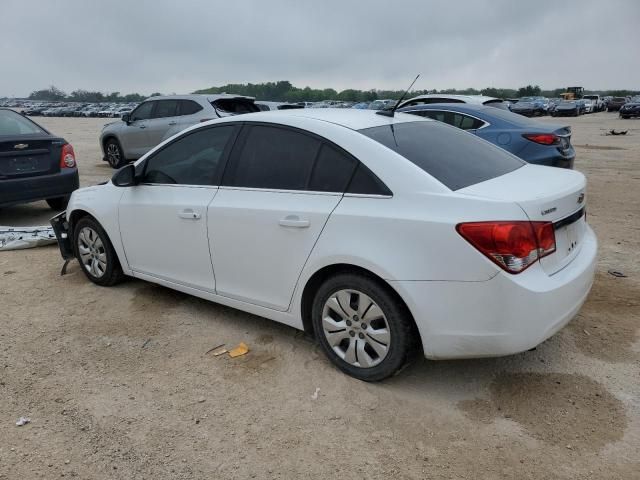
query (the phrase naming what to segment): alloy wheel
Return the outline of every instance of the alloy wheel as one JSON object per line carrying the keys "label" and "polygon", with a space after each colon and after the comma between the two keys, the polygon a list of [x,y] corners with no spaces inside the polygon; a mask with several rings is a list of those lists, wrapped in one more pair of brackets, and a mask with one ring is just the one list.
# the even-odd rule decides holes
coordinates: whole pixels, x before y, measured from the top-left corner
{"label": "alloy wheel", "polygon": [[324,304],[322,316],[322,326],[325,337],[330,346],[339,357],[350,365],[362,368],[371,368],[382,362],[389,352],[391,333],[385,314],[375,301],[365,294],[359,291],[350,289],[344,289],[333,293]]}
{"label": "alloy wheel", "polygon": [[121,156],[119,146],[114,143],[109,143],[107,146],[107,153],[106,151],[108,163],[114,168],[120,164]]}

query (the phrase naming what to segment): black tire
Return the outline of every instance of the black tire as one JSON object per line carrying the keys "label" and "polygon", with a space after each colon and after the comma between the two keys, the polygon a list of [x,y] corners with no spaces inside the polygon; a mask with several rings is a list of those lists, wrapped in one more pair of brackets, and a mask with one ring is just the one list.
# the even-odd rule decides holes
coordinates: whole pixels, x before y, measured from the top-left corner
{"label": "black tire", "polygon": [[[73,228],[73,247],[75,255],[83,271],[89,280],[98,285],[105,286],[112,286],[122,281],[125,277],[122,270],[119,260],[105,231],[95,219],[86,215],[78,221]],[[106,257],[105,266],[101,268],[102,272],[97,274],[92,271],[90,267],[85,264],[81,255],[79,242],[81,234],[88,231],[84,229],[90,229],[96,234],[100,241],[101,246],[95,246],[95,251],[96,255],[103,255]]]}
{"label": "black tire", "polygon": [[106,159],[110,166],[114,169],[118,169],[127,164],[128,163],[124,155],[124,153],[118,141],[114,138],[109,138],[105,143],[104,148]]}
{"label": "black tire", "polygon": [[66,209],[67,206],[69,201],[70,196],[65,196],[61,197],[53,198],[49,199],[45,199],[50,208],[57,211],[61,211],[65,209]]}
{"label": "black tire", "polygon": [[[316,293],[312,306],[312,320],[315,334],[329,360],[346,374],[361,380],[369,382],[380,381],[392,376],[401,370],[412,357],[418,342],[418,335],[417,330],[406,307],[393,293],[388,286],[372,277],[358,273],[346,273],[338,274],[328,279],[321,285]],[[326,337],[323,326],[323,311],[326,303],[334,294],[345,289],[358,291],[366,295],[376,303],[386,318],[390,339],[385,357],[376,365],[366,368],[350,364],[342,358],[334,351]],[[352,334],[353,340],[346,337],[343,341],[356,343],[362,341]],[[359,338],[365,338],[366,330],[361,330]],[[374,341],[370,337],[362,344],[365,349],[365,343]],[[364,320],[356,318],[354,326]],[[373,324],[373,320],[369,328],[370,332]]]}

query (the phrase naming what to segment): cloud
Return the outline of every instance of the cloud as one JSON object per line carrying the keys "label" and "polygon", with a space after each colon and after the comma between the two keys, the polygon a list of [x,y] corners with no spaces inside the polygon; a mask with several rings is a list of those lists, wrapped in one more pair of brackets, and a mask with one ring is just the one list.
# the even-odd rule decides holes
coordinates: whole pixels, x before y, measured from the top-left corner
{"label": "cloud", "polygon": [[102,91],[184,93],[218,84],[289,80],[296,86],[347,88],[404,88],[417,73],[423,74],[415,88],[516,87],[535,83],[547,88],[581,85],[591,89],[640,88],[640,27],[640,2],[633,0],[516,2],[509,0],[483,0],[462,2],[413,0],[325,0],[321,2],[281,0],[229,2],[202,0],[110,0],[106,2],[88,2],[84,0],[3,0],[2,69],[0,95],[26,96],[30,91],[53,84],[67,91],[79,88]]}

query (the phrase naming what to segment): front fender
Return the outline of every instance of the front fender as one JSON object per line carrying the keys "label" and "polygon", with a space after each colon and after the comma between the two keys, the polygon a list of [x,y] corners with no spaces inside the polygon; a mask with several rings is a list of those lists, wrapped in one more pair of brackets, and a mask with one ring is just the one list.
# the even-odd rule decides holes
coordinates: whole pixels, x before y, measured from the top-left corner
{"label": "front fender", "polygon": [[67,220],[73,229],[72,218],[74,212],[85,212],[95,218],[107,234],[117,255],[124,273],[129,274],[131,273],[124,250],[119,229],[118,214],[118,206],[126,187],[116,187],[110,182],[105,184],[82,188],[74,192],[71,197],[67,209]]}

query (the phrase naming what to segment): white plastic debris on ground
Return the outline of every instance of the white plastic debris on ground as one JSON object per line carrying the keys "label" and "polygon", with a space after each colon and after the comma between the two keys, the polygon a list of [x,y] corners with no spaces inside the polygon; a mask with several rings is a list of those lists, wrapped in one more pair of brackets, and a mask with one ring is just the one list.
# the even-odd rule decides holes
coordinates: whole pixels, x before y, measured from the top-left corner
{"label": "white plastic debris on ground", "polygon": [[0,226],[0,251],[31,248],[56,243],[56,238],[52,226],[18,227]]}

